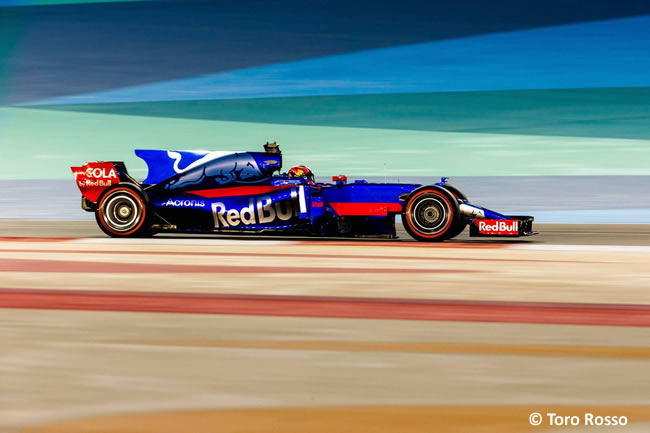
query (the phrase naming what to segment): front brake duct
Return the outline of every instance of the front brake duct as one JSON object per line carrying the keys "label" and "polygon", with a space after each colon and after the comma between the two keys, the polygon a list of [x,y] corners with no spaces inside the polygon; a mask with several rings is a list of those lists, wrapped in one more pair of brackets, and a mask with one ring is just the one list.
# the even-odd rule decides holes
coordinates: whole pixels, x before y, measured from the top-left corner
{"label": "front brake duct", "polygon": [[490,210],[488,209],[473,205],[467,202],[459,203],[460,214],[464,217],[468,219],[511,219],[506,216]]}

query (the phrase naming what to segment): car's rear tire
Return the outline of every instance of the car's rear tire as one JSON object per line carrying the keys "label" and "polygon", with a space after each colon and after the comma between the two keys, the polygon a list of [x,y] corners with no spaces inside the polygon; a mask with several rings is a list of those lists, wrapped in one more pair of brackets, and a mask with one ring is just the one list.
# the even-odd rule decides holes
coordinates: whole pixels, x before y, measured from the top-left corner
{"label": "car's rear tire", "polygon": [[407,232],[416,240],[430,242],[442,241],[449,238],[451,230],[455,228],[454,224],[460,217],[457,199],[449,191],[436,186],[424,186],[413,191],[405,201],[402,212],[402,221]]}
{"label": "car's rear tire", "polygon": [[[453,227],[449,232],[448,239],[454,238],[463,232],[469,223],[470,222],[461,215],[458,219],[454,222]],[[444,188],[451,193],[452,193],[457,200],[467,201],[468,199],[464,193],[454,186],[449,184],[445,184]]]}
{"label": "car's rear tire", "polygon": [[148,214],[146,204],[143,198],[138,192],[131,188],[123,186],[118,186],[108,191],[100,198],[95,215],[97,223],[103,232],[112,237],[139,237],[151,235],[150,227],[148,223]]}

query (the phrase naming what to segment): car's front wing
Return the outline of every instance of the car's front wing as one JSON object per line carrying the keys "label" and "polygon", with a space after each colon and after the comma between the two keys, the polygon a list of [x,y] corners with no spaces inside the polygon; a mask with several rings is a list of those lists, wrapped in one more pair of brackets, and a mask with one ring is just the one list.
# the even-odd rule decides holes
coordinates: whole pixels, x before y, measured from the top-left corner
{"label": "car's front wing", "polygon": [[464,202],[459,205],[461,216],[469,220],[470,232],[470,236],[475,237],[500,237],[504,236],[509,237],[529,236],[537,234],[531,227],[535,217],[529,216],[525,216],[503,215],[494,211],[471,204],[467,202]]}

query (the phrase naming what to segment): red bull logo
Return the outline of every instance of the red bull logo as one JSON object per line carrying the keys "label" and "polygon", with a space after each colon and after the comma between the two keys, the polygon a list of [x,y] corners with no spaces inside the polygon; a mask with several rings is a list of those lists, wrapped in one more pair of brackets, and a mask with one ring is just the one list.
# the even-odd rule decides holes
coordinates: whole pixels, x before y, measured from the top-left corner
{"label": "red bull logo", "polygon": [[249,205],[239,209],[228,209],[224,203],[218,202],[212,204],[212,210],[215,228],[235,228],[241,225],[248,225],[269,224],[278,221],[288,221],[297,216],[298,212],[296,200],[285,200],[274,202],[270,196],[263,196],[258,198],[249,200]]}
{"label": "red bull logo", "polygon": [[501,220],[485,219],[483,220],[474,220],[477,224],[480,233],[486,235],[518,235],[518,220]]}

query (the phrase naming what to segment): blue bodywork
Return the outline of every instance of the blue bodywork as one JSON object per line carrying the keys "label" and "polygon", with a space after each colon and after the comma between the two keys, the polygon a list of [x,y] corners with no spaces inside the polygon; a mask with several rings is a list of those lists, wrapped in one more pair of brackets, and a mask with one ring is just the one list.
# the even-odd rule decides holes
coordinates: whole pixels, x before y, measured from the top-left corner
{"label": "blue bodywork", "polygon": [[[243,152],[136,150],[136,155],[143,159],[148,167],[148,175],[143,182],[138,182],[129,175],[123,163],[113,163],[121,183],[129,183],[140,192],[146,202],[149,223],[153,231],[204,232],[278,232],[283,233],[296,232],[314,235],[337,236],[375,236],[396,237],[395,215],[402,213],[405,207],[404,203],[423,186],[418,184],[386,183],[370,183],[360,179],[348,184],[346,176],[334,177],[332,183],[318,183],[306,177],[291,177],[282,172],[282,155],[279,151]],[[442,195],[458,202],[451,208],[456,216],[453,220],[459,230],[453,236],[461,232],[468,223],[473,224],[477,219],[492,220],[514,220],[518,217],[509,217],[469,203],[463,195],[443,179],[428,189],[439,187]],[[98,205],[85,199],[82,206],[87,210],[96,210]],[[515,235],[532,233],[529,222],[525,227],[528,232],[520,232]]]}
{"label": "blue bodywork", "polygon": [[149,171],[143,183],[143,188],[155,213],[162,223],[184,231],[251,232],[296,230],[315,234],[384,235],[391,236],[395,233],[394,216],[401,211],[404,197],[421,185],[414,184],[374,184],[361,181],[350,183],[342,181],[332,184],[311,182],[303,178],[291,178],[281,173],[282,159],[281,153],[252,152],[231,152],[136,150],[136,155],[146,161]]}

